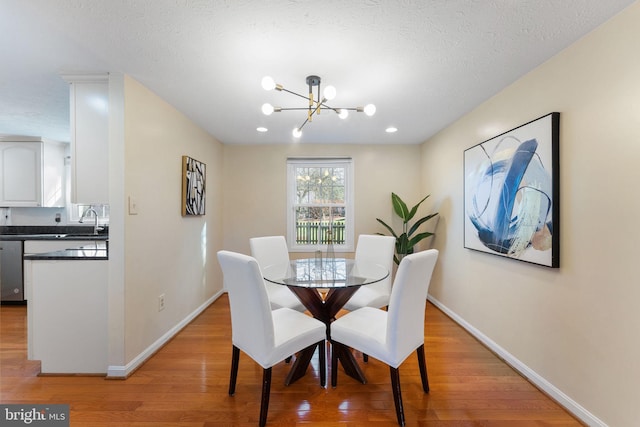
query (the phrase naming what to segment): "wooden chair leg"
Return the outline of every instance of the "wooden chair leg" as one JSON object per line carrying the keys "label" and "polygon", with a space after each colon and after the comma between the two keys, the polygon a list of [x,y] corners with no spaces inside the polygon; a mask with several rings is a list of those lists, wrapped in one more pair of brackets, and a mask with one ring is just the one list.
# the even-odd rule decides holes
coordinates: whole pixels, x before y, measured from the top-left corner
{"label": "wooden chair leg", "polygon": [[240,350],[235,346],[233,346],[232,353],[232,358],[230,378],[229,389],[229,395],[234,396],[237,378],[239,360]]}
{"label": "wooden chair leg", "polygon": [[417,353],[419,366],[421,377],[423,389],[425,393],[429,393],[429,386],[427,370],[425,356],[424,344],[418,347],[416,351]]}
{"label": "wooden chair leg", "polygon": [[264,427],[266,423],[269,403],[272,368],[263,369],[263,380],[262,391],[261,404],[259,426]]}
{"label": "wooden chair leg", "polygon": [[332,386],[334,389],[337,385],[338,363],[338,357],[332,342],[331,344],[332,348],[331,349],[331,380]]}
{"label": "wooden chair leg", "polygon": [[396,411],[397,421],[400,426],[405,426],[405,422],[401,392],[399,373],[399,370],[396,368],[390,367],[390,371],[391,381]]}
{"label": "wooden chair leg", "polygon": [[321,387],[325,388],[326,384],[326,351],[325,340],[323,340],[318,343],[319,358],[320,372],[320,379]]}

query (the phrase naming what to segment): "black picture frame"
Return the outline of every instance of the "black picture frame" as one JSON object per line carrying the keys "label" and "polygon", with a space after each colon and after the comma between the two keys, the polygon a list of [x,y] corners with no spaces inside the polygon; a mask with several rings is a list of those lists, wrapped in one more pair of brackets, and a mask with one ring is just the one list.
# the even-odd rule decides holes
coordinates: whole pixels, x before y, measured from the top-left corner
{"label": "black picture frame", "polygon": [[559,137],[560,113],[552,112],[469,148],[464,151],[464,247],[478,251],[553,268],[560,267],[560,234]]}
{"label": "black picture frame", "polygon": [[206,195],[206,164],[187,156],[182,156],[182,216],[196,216],[205,215]]}

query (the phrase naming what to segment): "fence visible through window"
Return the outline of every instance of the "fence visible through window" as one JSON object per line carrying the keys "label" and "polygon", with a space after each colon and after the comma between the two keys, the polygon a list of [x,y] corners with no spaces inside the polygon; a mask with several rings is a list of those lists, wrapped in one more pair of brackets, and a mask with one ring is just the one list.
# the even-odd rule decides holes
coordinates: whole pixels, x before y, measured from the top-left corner
{"label": "fence visible through window", "polygon": [[[302,245],[325,244],[329,243],[330,235],[333,244],[344,244],[345,242],[344,231],[345,233],[345,227],[344,223],[338,223],[334,222],[332,226],[330,221],[300,221],[296,223],[296,243]],[[332,232],[328,233],[330,229]]]}

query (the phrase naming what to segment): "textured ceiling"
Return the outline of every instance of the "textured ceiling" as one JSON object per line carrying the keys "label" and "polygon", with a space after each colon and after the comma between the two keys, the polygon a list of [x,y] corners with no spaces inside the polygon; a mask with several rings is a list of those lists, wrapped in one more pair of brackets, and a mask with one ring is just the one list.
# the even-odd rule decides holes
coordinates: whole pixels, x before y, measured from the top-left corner
{"label": "textured ceiling", "polygon": [[[353,112],[345,122],[326,111],[305,127],[301,143],[421,143],[630,4],[632,0],[322,0],[0,0],[0,55],[4,60],[0,72],[0,134],[34,135],[69,141],[68,87],[59,74],[70,72],[121,72],[132,76],[193,120],[222,143],[286,143],[294,141],[290,131],[306,118],[303,111],[289,111],[264,116],[259,109],[265,101],[281,107],[305,107],[305,100],[283,92],[264,92],[259,83],[266,74],[288,89],[305,94],[307,74],[320,75],[323,85],[335,85],[339,94],[330,105],[348,107],[373,103],[378,107],[375,117]],[[400,129],[394,135],[383,132],[390,125]],[[255,132],[258,125],[270,129],[265,133]]]}

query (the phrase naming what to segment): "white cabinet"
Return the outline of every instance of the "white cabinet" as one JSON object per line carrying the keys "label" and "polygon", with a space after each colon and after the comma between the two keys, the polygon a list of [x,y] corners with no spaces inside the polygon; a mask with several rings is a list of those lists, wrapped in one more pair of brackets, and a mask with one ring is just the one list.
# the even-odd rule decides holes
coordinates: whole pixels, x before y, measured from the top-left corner
{"label": "white cabinet", "polygon": [[[23,254],[34,254],[50,252],[85,246],[91,244],[99,245],[97,241],[77,240],[68,240],[25,240],[23,247]],[[23,263],[24,299],[29,301],[33,282],[32,265],[31,261],[25,260]]]}
{"label": "white cabinet", "polygon": [[70,85],[70,114],[71,136],[71,202],[81,204],[108,204],[108,118],[109,92],[108,73],[97,75],[64,75],[63,77]]}
{"label": "white cabinet", "polygon": [[[87,243],[87,241],[54,240],[25,240],[23,246],[23,254],[30,254],[43,253],[72,248],[79,247]],[[29,301],[32,281],[31,261],[23,261],[23,267],[24,299]]]}
{"label": "white cabinet", "polygon": [[40,138],[26,137],[3,137],[0,141],[0,207],[61,207],[65,205],[64,168],[65,146],[61,143]]}
{"label": "white cabinet", "polygon": [[41,361],[41,373],[46,374],[106,374],[108,366],[108,330],[107,291],[108,261],[93,261],[61,260],[57,261],[27,260],[33,280],[29,283],[31,296],[27,307],[28,359]]}

